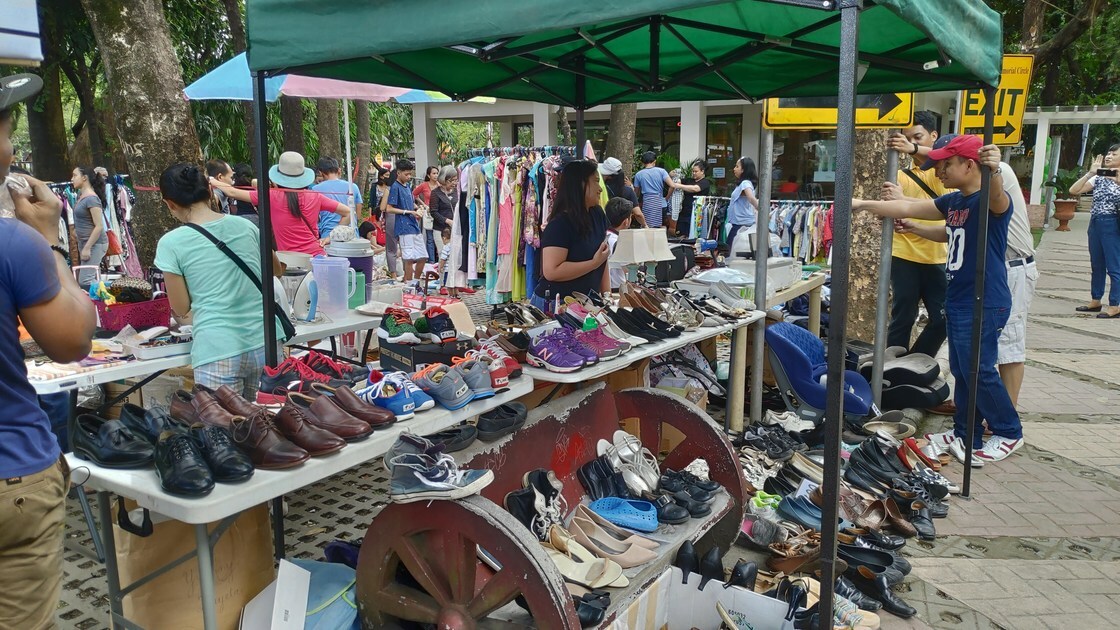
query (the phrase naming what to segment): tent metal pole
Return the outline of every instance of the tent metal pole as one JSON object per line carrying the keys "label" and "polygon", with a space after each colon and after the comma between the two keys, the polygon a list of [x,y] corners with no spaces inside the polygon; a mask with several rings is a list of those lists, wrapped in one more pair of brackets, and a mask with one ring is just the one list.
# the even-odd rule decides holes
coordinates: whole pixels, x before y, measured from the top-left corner
{"label": "tent metal pole", "polygon": [[[766,311],[767,273],[768,266],[767,259],[769,254],[768,229],[771,206],[770,202],[772,185],[773,147],[773,130],[764,128],[760,153],[759,176],[759,206],[756,224],[755,271],[755,303],[757,309]],[[763,376],[765,357],[765,338],[766,318],[762,318],[755,326],[752,343],[752,357],[750,399],[750,419],[753,426],[761,421],[763,412],[762,407]],[[758,233],[763,231],[767,238],[760,246]]]}
{"label": "tent metal pole", "polygon": [[[989,211],[991,180],[991,170],[982,166],[979,208],[978,234],[974,247],[976,251],[975,292],[972,319],[970,357],[969,390],[965,444],[964,476],[960,495],[964,497],[970,497],[973,450],[972,446],[975,435],[977,415],[978,381],[981,358],[980,349],[984,317],[983,297],[985,289],[985,277],[987,262],[987,241],[989,226]],[[985,145],[991,144],[994,130],[994,111],[995,89],[988,86],[985,90],[986,100],[984,110],[985,119],[983,140]]]}
{"label": "tent metal pole", "polygon": [[275,318],[275,297],[273,281],[273,237],[271,227],[268,170],[267,171],[268,157],[265,91],[265,73],[253,72],[253,111],[255,123],[257,153],[255,157],[255,168],[257,176],[258,210],[259,217],[264,331],[266,365],[275,367],[278,363]]}
{"label": "tent metal pole", "polygon": [[576,67],[579,74],[576,74],[576,99],[577,136],[576,147],[576,153],[575,157],[582,158],[584,147],[586,141],[585,120],[585,110],[587,105],[586,90],[586,77],[583,73],[585,65],[585,58],[581,56],[575,60]]}
{"label": "tent metal pole", "polygon": [[[874,403],[881,406],[885,350],[887,346],[890,283],[894,229],[894,219],[884,218],[882,222],[882,241],[880,253],[879,278],[875,327],[875,339],[873,361],[873,370],[871,384]],[[885,181],[896,184],[899,158],[897,151],[888,149]]]}
{"label": "tent metal pole", "polygon": [[841,434],[844,422],[844,393],[846,324],[848,312],[852,201],[854,164],[856,90],[858,82],[858,51],[859,23],[863,0],[840,0],[839,9],[841,15],[838,96],[837,157],[834,214],[834,244],[832,256],[832,293],[828,339],[827,391],[824,439],[824,473],[821,541],[820,618],[830,624],[833,617],[833,597],[836,573]]}
{"label": "tent metal pole", "polygon": [[[343,121],[343,128],[345,132],[346,181],[352,183],[353,179],[353,169],[350,133],[351,129],[349,111],[349,99],[342,99]],[[351,206],[350,221],[351,227],[357,228],[357,214],[354,210],[356,209],[356,200],[352,194],[347,197]],[[364,104],[364,100],[359,102]]]}

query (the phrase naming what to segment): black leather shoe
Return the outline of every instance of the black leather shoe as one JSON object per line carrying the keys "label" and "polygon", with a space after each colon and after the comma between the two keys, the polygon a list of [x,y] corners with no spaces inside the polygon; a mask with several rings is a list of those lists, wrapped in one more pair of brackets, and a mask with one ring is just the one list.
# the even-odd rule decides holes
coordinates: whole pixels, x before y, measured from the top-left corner
{"label": "black leather shoe", "polygon": [[852,583],[866,595],[880,602],[886,611],[903,618],[909,618],[918,612],[903,600],[895,595],[883,574],[877,574],[866,566],[857,567],[857,571],[852,577]]}
{"label": "black leather shoe", "polygon": [[923,501],[918,500],[911,503],[908,516],[908,519],[917,531],[920,539],[929,541],[936,539],[936,530],[927,506]]}
{"label": "black leather shoe", "polygon": [[642,499],[648,501],[653,504],[656,510],[658,521],[665,524],[682,524],[688,521],[691,517],[689,511],[684,507],[677,504],[671,496],[663,494],[655,494],[648,492],[642,492]]}
{"label": "black leather shoe", "polygon": [[725,589],[733,586],[740,587],[753,592],[758,572],[757,564],[755,562],[739,559],[734,566],[728,580],[724,585]]}
{"label": "black leather shoe", "polygon": [[858,528],[852,528],[844,531],[849,535],[860,536],[865,540],[878,547],[885,550],[892,551],[898,550],[905,545],[905,539],[900,536],[887,534],[877,530]]}
{"label": "black leather shoe", "polygon": [[577,478],[584,487],[589,497],[593,500],[597,500],[611,495],[613,490],[610,485],[609,479],[604,478],[601,472],[598,459],[589,462],[580,467],[577,473]]}
{"label": "black leather shoe", "polygon": [[847,578],[843,576],[837,577],[834,592],[839,595],[855,603],[858,608],[870,612],[874,612],[879,610],[883,606],[880,602],[866,595],[852,584]]}
{"label": "black leather shoe", "polygon": [[678,549],[673,561],[673,566],[680,568],[683,574],[682,584],[687,584],[689,575],[694,572],[699,572],[699,561],[693,545],[691,541],[686,540]]}
{"label": "black leather shoe", "polygon": [[213,490],[215,483],[210,470],[192,438],[188,433],[176,430],[168,430],[161,434],[157,443],[155,458],[155,469],[164,490],[171,494],[192,497],[205,496]]}
{"label": "black leather shoe", "polygon": [[186,425],[173,419],[166,407],[158,406],[146,410],[138,405],[127,403],[122,406],[119,418],[120,422],[135,435],[146,440],[154,447],[158,441],[159,435],[164,431],[172,428],[185,429]]}
{"label": "black leather shoe", "polygon": [[711,480],[704,480],[687,471],[676,471],[669,469],[665,469],[663,473],[662,477],[674,477],[679,478],[684,482],[689,485],[698,487],[710,493],[716,493],[721,487],[719,483]]}
{"label": "black leather shoe", "polygon": [[664,493],[677,503],[677,505],[687,510],[692,518],[700,518],[705,517],[711,514],[711,508],[709,504],[693,499],[687,492],[681,491],[673,493]]}
{"label": "black leather shoe", "polygon": [[659,486],[661,491],[674,494],[680,492],[684,492],[692,499],[704,503],[709,503],[713,498],[712,493],[696,485],[692,485],[679,476],[662,475],[660,479]]}
{"label": "black leather shoe", "polygon": [[154,453],[153,446],[134,433],[118,420],[109,420],[90,414],[80,414],[70,424],[69,437],[73,452],[78,458],[91,461],[102,467],[124,469],[142,468],[152,464]]}
{"label": "black leather shoe", "polygon": [[722,582],[724,577],[724,570],[722,562],[723,553],[717,545],[704,555],[700,562],[700,573],[702,578],[698,588],[702,592],[708,582],[713,579]]}
{"label": "black leather shoe", "polygon": [[853,464],[849,464],[843,475],[845,480],[855,487],[868,492],[877,497],[881,497],[885,496],[886,490],[881,483],[869,477],[865,474]]}
{"label": "black leather shoe", "polygon": [[585,601],[583,598],[573,596],[574,605],[582,628],[597,626],[602,623],[605,613],[605,608],[599,606],[592,602]]}
{"label": "black leather shoe", "polygon": [[767,478],[764,483],[764,490],[769,493],[784,496],[792,495],[796,493],[797,488],[793,486],[784,478],[776,476]]}
{"label": "black leather shoe", "polygon": [[855,547],[864,548],[883,552],[889,554],[892,558],[891,568],[898,570],[903,576],[908,575],[913,568],[907,559],[892,551],[886,550],[879,547],[859,536],[854,536],[842,533],[838,533],[838,542]]}
{"label": "black leather shoe", "polygon": [[232,436],[227,429],[217,426],[197,423],[190,428],[191,436],[210,469],[215,481],[223,483],[235,483],[247,480],[254,474],[254,468],[249,457],[233,444]]}

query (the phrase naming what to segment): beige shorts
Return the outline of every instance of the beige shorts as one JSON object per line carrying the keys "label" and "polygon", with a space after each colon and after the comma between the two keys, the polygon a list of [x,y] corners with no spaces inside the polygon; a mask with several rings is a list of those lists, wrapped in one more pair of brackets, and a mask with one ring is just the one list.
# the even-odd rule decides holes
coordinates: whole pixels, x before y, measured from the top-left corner
{"label": "beige shorts", "polygon": [[1011,296],[1011,308],[1007,323],[1002,330],[998,343],[997,364],[1024,363],[1026,354],[1026,324],[1032,298],[1039,275],[1035,261],[1026,264],[1007,267],[1007,278]]}
{"label": "beige shorts", "polygon": [[428,255],[423,234],[398,235],[399,247],[399,255],[402,260],[407,261],[427,260]]}

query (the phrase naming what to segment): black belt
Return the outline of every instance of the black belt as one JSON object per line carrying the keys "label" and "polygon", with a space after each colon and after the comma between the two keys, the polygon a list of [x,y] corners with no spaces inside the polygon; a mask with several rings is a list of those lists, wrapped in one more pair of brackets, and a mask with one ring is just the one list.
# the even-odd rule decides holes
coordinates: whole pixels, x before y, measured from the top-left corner
{"label": "black belt", "polygon": [[1007,262],[1007,267],[1014,267],[1026,265],[1034,262],[1034,258],[1033,255],[1025,258],[1021,258],[1013,260]]}

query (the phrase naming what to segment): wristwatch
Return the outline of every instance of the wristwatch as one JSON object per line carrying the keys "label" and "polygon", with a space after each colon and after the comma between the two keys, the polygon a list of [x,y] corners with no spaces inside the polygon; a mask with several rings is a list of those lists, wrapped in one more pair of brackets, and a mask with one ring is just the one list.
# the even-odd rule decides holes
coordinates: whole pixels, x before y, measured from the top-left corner
{"label": "wristwatch", "polygon": [[916,143],[912,142],[911,143],[913,147],[913,150],[909,152],[909,155],[917,155],[918,153],[919,147]]}

